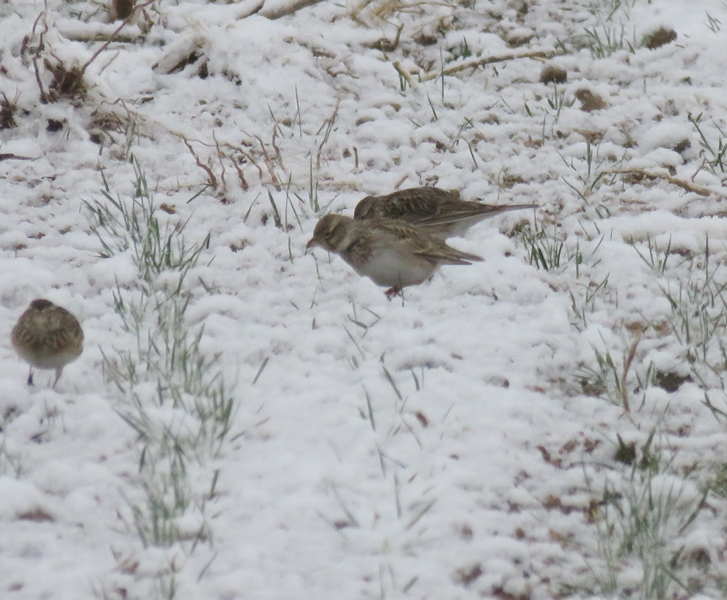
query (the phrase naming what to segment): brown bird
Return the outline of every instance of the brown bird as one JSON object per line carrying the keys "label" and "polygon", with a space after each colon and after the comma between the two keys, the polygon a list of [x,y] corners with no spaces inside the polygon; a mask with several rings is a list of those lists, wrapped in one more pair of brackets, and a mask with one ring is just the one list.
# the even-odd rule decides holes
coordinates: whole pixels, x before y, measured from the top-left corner
{"label": "brown bird", "polygon": [[33,367],[40,369],[55,369],[56,376],[53,385],[54,389],[60,377],[64,366],[79,357],[83,349],[84,334],[78,320],[67,310],[44,299],[35,299],[21,316],[11,332],[11,342],[18,355],[30,365],[28,385],[33,385]]}
{"label": "brown bird", "polygon": [[359,275],[368,277],[377,285],[389,287],[385,294],[390,298],[401,293],[402,287],[419,284],[429,279],[441,265],[468,265],[475,261],[482,261],[481,257],[456,250],[434,235],[401,221],[382,219],[355,220],[342,215],[330,214],[320,219],[314,230],[313,238],[307,243],[307,250],[317,245],[342,257]]}
{"label": "brown bird", "polygon": [[533,208],[537,208],[537,204],[493,205],[461,200],[458,193],[432,187],[418,187],[399,191],[383,196],[368,196],[359,202],[355,209],[354,218],[358,220],[381,218],[400,220],[425,229],[429,233],[442,239],[462,235],[472,226],[483,219],[497,215],[507,211]]}

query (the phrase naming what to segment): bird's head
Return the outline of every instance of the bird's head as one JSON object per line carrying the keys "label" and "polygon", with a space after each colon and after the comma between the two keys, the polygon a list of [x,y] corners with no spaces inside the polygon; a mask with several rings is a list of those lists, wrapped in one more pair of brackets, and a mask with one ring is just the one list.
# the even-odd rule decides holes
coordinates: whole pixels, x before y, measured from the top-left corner
{"label": "bird's head", "polygon": [[338,252],[342,246],[343,242],[347,235],[349,226],[352,221],[350,217],[334,214],[328,214],[320,219],[315,228],[311,239],[306,246],[306,250],[319,246],[331,252]]}
{"label": "bird's head", "polygon": [[34,299],[30,304],[30,308],[38,311],[42,311],[53,307],[54,305],[53,303],[45,299]]}

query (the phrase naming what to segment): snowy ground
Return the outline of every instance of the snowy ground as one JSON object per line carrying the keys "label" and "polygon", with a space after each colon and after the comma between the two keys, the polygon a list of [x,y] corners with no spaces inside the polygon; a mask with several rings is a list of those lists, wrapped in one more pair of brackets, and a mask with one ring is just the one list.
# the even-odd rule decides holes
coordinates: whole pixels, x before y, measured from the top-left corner
{"label": "snowy ground", "polygon": [[[286,2],[231,4],[158,0],[143,5],[105,49],[102,44],[116,28],[104,3],[12,0],[0,5],[0,215],[0,597],[18,599],[142,598],[456,598],[541,599],[558,597],[721,598],[727,593],[725,446],[725,368],[727,227],[724,223],[726,111],[724,56],[727,7],[720,0],[524,1],[322,3],[273,19]],[[129,399],[103,377],[102,361],[135,346],[114,307],[114,293],[137,298],[143,285],[130,251],[102,259],[86,203],[108,203],[101,190],[128,203],[136,188],[133,156],[152,190],[161,224],[189,221],[182,234],[189,245],[211,238],[184,282],[192,299],[184,317],[192,335],[203,323],[202,354],[217,361],[235,406],[230,430],[215,451],[185,452],[184,508],[167,519],[176,533],[167,544],[139,538],[133,509],[148,506],[150,481],[166,481],[163,452],[124,421]],[[491,203],[538,202],[539,211],[510,213],[479,225],[451,244],[486,260],[468,267],[447,267],[394,302],[337,257],[304,250],[320,211],[351,212],[361,197],[431,184]],[[38,373],[33,389],[9,342],[9,330],[31,299],[43,296],[71,310],[84,325],[86,349],[53,389],[51,372]],[[520,233],[542,228],[537,244],[558,254],[539,269]],[[100,50],[84,72],[83,89],[59,91],[58,73],[83,66]],[[149,402],[153,423],[187,423],[179,408]],[[480,57],[503,55],[507,60],[442,76],[443,70]],[[629,544],[618,534],[640,519],[613,516],[641,506],[646,516]],[[547,63],[567,70],[567,82],[556,85],[539,81]],[[645,39],[661,27],[676,30],[677,38],[650,50]],[[138,385],[139,397],[153,399],[155,384]],[[281,214],[278,228],[269,195]]]}

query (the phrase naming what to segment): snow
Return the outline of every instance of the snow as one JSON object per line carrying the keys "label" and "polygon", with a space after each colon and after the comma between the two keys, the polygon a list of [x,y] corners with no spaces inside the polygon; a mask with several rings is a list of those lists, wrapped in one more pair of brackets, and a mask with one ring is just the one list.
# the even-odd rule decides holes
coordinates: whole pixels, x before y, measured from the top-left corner
{"label": "snow", "polygon": [[[314,4],[277,19],[267,18],[289,3],[248,1],[229,4],[158,0],[141,10],[86,69],[87,94],[42,102],[32,58],[40,55],[38,76],[47,93],[54,80],[43,58],[81,67],[115,28],[101,3],[12,0],[0,6],[0,92],[17,105],[13,126],[0,133],[0,598],[215,598],[554,598],[573,585],[572,598],[624,596],[641,585],[645,566],[633,556],[618,559],[617,590],[604,590],[587,577],[606,568],[598,552],[604,482],[624,486],[643,475],[613,457],[621,443],[634,443],[639,461],[648,442],[664,468],[650,480],[656,494],[683,489],[683,518],[723,467],[727,432],[704,402],[725,408],[717,372],[698,380],[668,294],[698,299],[705,272],[726,283],[727,227],[722,220],[726,178],[693,122],[715,151],[725,138],[724,30],[711,31],[707,14],[727,24],[727,11],[719,0],[628,2],[611,22],[602,3],[538,1],[522,5],[502,0],[457,4],[417,3],[388,15],[386,2]],[[153,194],[161,230],[184,222],[187,247],[211,237],[184,281],[191,300],[184,316],[191,340],[201,329],[200,351],[221,373],[234,405],[230,431],[214,450],[194,446],[195,416],[181,407],[157,403],[158,381],[143,381],[133,388],[157,436],[170,431],[186,442],[181,488],[190,502],[173,520],[178,537],[157,547],[138,535],[133,508],[144,507],[173,460],[129,424],[130,397],[104,378],[104,359],[138,351],[137,339],[124,326],[114,304],[139,300],[144,283],[130,250],[104,258],[85,204],[118,199],[128,203],[135,192],[134,156]],[[393,302],[336,256],[304,251],[321,210],[350,213],[362,197],[422,185],[435,185],[487,203],[538,203],[538,211],[515,211],[477,225],[451,246],[484,257],[482,264],[446,267]],[[10,329],[30,301],[42,296],[76,314],[85,331],[85,353],[66,368],[55,390],[51,371],[37,371],[33,388],[10,343]],[[678,570],[697,599],[724,597],[725,498],[710,491],[704,508],[683,532],[674,524],[664,547],[686,549]],[[621,26],[636,41],[664,26],[677,30],[677,40],[653,50],[622,48],[600,59],[591,56],[584,31]],[[516,230],[537,220],[550,238],[563,243],[561,266],[538,270]],[[635,358],[625,378],[630,412],[607,376],[603,392],[587,392],[600,356],[609,355],[620,370],[632,348]],[[464,39],[472,57],[568,48],[551,59],[515,58],[439,78],[464,55]],[[692,378],[671,393],[646,379],[650,370]],[[568,70],[568,81],[555,87],[538,82],[545,61]],[[583,87],[604,98],[608,107],[584,113],[574,94]],[[385,52],[374,47],[381,38],[392,41],[403,24],[400,46]],[[403,87],[393,61],[408,69],[417,84]],[[709,351],[717,363],[723,324]],[[652,255],[661,261],[669,248],[666,269],[647,264]],[[161,273],[156,284],[176,282],[178,273]],[[722,307],[718,298],[704,309],[714,316]],[[276,228],[270,196],[283,220]],[[45,48],[37,51],[46,24]]]}

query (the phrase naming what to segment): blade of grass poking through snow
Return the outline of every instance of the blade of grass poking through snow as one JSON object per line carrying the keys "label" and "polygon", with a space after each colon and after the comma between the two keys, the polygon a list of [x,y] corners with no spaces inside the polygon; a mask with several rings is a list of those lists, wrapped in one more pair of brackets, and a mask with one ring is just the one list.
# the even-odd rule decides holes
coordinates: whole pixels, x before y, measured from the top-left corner
{"label": "blade of grass poking through snow", "polygon": [[273,217],[275,226],[280,229],[283,229],[283,226],[279,211],[274,200],[270,191],[268,191],[268,195],[271,206],[273,210]]}
{"label": "blade of grass poking through snow", "polygon": [[348,330],[344,325],[343,328],[346,333],[353,343],[360,355],[363,360],[367,360],[365,354],[355,338],[354,337]]}
{"label": "blade of grass poking through snow", "polygon": [[294,118],[294,122],[298,121],[299,135],[302,139],[303,136],[302,131],[302,122],[300,105],[298,91],[297,86],[298,85],[294,86],[295,93],[296,109],[296,113]]}
{"label": "blade of grass poking through snow", "polygon": [[382,367],[383,371],[386,378],[390,384],[399,400],[401,401],[403,400],[402,396],[397,387],[390,373],[386,367],[383,364]]}
{"label": "blade of grass poking through snow", "polygon": [[204,566],[201,570],[197,578],[197,582],[201,581],[201,580],[209,568],[219,555],[219,551],[216,551],[213,555]]}
{"label": "blade of grass poking through snow", "polygon": [[210,188],[209,184],[206,184],[188,200],[187,201],[186,203],[189,204],[204,193],[206,191]]}
{"label": "blade of grass poking through snow", "polygon": [[421,389],[419,380],[414,371],[413,368],[410,368],[410,372],[414,381],[416,391],[420,391]]}
{"label": "blade of grass poking through snow", "polygon": [[670,233],[668,244],[663,254],[663,258],[660,257],[660,253],[655,242],[653,242],[650,235],[647,235],[648,258],[640,251],[633,240],[630,243],[641,259],[658,275],[665,275],[668,260],[671,254],[672,236]]}
{"label": "blade of grass poking through snow", "polygon": [[628,353],[625,353],[623,363],[623,371],[621,377],[621,384],[620,386],[622,398],[622,402],[625,412],[630,412],[627,381],[627,377],[635,356],[637,348],[641,340],[642,334],[641,327],[635,333],[632,345],[629,349]]}
{"label": "blade of grass poking through snow", "polygon": [[416,433],[406,420],[400,412],[399,417],[401,421],[412,436],[417,444],[420,450],[424,448],[419,438]]}
{"label": "blade of grass poking through snow", "polygon": [[373,431],[376,431],[376,427],[374,419],[374,415],[369,394],[365,386],[361,386],[363,387],[367,405],[369,422]]}
{"label": "blade of grass poking through snow", "polygon": [[407,524],[405,527],[406,531],[412,529],[433,506],[436,502],[436,499],[432,499],[421,508]]}
{"label": "blade of grass poking through snow", "polygon": [[440,66],[441,88],[441,101],[444,106],[445,85],[444,74],[444,64],[443,51],[440,45]]}
{"label": "blade of grass poking through snow", "polygon": [[303,231],[302,224],[296,209],[295,208],[290,197],[290,186],[292,181],[293,180],[289,179],[288,184],[286,188],[286,221],[287,219],[287,206],[289,205],[293,213],[302,233]]}
{"label": "blade of grass poking through snow", "polygon": [[708,393],[705,390],[704,395],[704,399],[702,403],[709,409],[717,420],[724,419],[727,423],[727,411],[722,410],[716,407],[712,402],[709,397]]}
{"label": "blade of grass poking through snow", "polygon": [[721,26],[722,24],[720,20],[713,16],[706,10],[707,23],[706,25],[713,33],[717,33],[721,31]]}
{"label": "blade of grass poking through snow", "polygon": [[267,365],[269,361],[269,357],[265,357],[258,370],[252,382],[252,385],[255,385]]}
{"label": "blade of grass poking through snow", "polygon": [[475,171],[478,169],[478,164],[473,150],[472,145],[469,141],[466,141],[473,162],[473,166],[472,170]]}
{"label": "blade of grass poking through snow", "polygon": [[382,474],[383,478],[387,476],[387,471],[385,462],[385,458],[386,458],[378,445],[376,445],[377,455],[379,459],[379,464]]}
{"label": "blade of grass poking through snow", "polygon": [[723,131],[713,122],[714,125],[720,135],[717,141],[717,148],[715,150],[700,126],[701,120],[703,113],[700,113],[694,118],[690,112],[687,117],[696,130],[700,137],[700,143],[704,155],[709,154],[712,158],[704,158],[704,164],[712,174],[718,175],[718,168],[720,174],[727,172],[727,165],[724,160],[727,152],[727,139]]}
{"label": "blade of grass poking through snow", "polygon": [[397,518],[400,519],[402,514],[400,496],[400,487],[398,478],[398,474],[394,471],[393,479],[394,487],[394,491],[396,511]]}
{"label": "blade of grass poking through snow", "polygon": [[243,218],[243,222],[245,223],[250,214],[252,209],[257,201],[259,194],[253,200],[250,205]]}
{"label": "blade of grass poking through snow", "polygon": [[428,92],[427,93],[427,99],[431,110],[433,115],[433,119],[434,121],[438,121],[438,117],[434,106]]}
{"label": "blade of grass poking through snow", "polygon": [[309,202],[315,213],[315,214],[319,215],[321,211],[318,199],[318,182],[317,178],[314,178],[313,171],[313,159],[311,154],[309,165]]}

